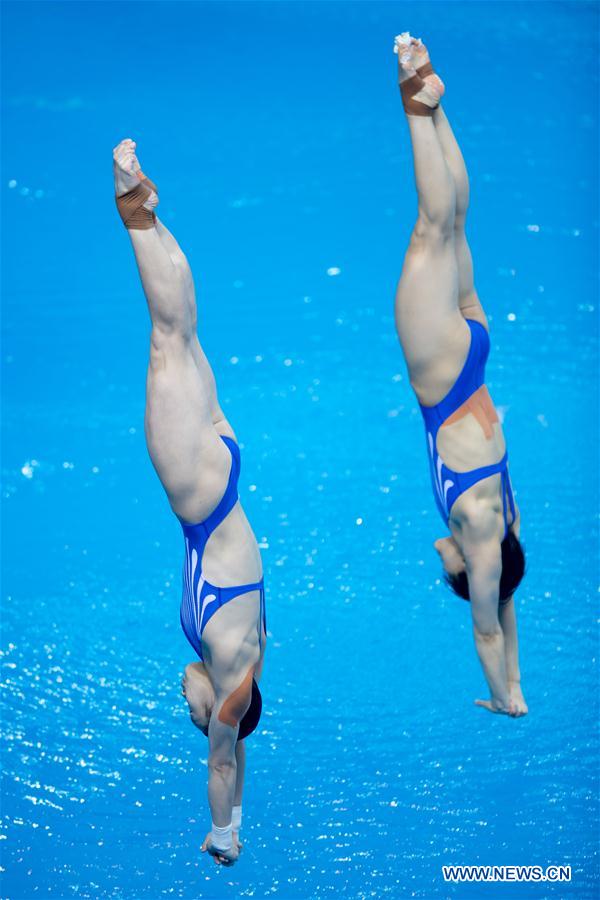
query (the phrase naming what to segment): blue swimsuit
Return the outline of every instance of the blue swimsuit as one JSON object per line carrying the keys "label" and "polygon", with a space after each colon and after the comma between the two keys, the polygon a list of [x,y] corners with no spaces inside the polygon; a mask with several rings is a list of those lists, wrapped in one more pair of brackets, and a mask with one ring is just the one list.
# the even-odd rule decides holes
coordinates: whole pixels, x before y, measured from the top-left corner
{"label": "blue swimsuit", "polygon": [[183,630],[190,644],[202,660],[201,638],[207,623],[217,610],[233,598],[255,590],[260,591],[260,619],[266,633],[266,621],[264,591],[264,580],[235,587],[218,587],[208,582],[202,575],[202,559],[205,547],[210,536],[233,508],[238,500],[238,482],[241,464],[239,447],[231,437],[220,436],[231,452],[232,462],[227,487],[221,500],[213,512],[202,522],[195,524],[187,523],[178,516],[184,534],[185,544],[185,556],[183,568],[183,592],[180,611],[180,619]]}
{"label": "blue swimsuit", "polygon": [[514,499],[508,469],[508,456],[506,452],[498,463],[463,472],[457,472],[449,468],[442,460],[437,450],[437,435],[442,424],[468,400],[485,382],[485,368],[490,348],[490,339],[486,329],[480,322],[466,318],[471,334],[470,348],[462,370],[453,386],[443,400],[434,406],[420,405],[425,424],[433,489],[437,507],[447,525],[451,509],[458,498],[471,487],[483,479],[500,473],[505,529],[505,536],[508,530],[508,520],[507,501],[510,506],[513,523],[516,516]]}

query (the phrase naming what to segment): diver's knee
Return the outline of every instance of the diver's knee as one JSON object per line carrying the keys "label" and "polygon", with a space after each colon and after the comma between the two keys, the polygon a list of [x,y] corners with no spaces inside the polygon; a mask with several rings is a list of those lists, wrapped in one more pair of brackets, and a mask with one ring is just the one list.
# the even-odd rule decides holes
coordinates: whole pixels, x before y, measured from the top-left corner
{"label": "diver's knee", "polygon": [[189,357],[191,358],[193,342],[196,336],[192,321],[187,312],[174,314],[172,320],[164,320],[160,323],[154,323],[150,335],[150,366],[153,372],[157,372],[166,369],[169,363],[176,363]]}
{"label": "diver's knee", "polygon": [[494,643],[502,636],[502,630],[499,624],[490,622],[491,623],[483,623],[475,627],[475,632],[477,640],[484,644],[489,644]]}
{"label": "diver's knee", "polygon": [[454,215],[431,218],[420,212],[411,233],[409,249],[413,251],[429,252],[447,248],[454,240],[455,233],[454,228]]}
{"label": "diver's knee", "polygon": [[466,211],[462,212],[457,211],[455,218],[454,225],[454,232],[456,237],[464,237],[465,233],[466,217]]}

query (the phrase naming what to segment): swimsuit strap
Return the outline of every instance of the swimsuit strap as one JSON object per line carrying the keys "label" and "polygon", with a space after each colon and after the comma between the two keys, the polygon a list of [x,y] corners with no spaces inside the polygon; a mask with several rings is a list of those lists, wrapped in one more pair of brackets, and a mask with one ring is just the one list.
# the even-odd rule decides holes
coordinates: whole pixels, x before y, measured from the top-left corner
{"label": "swimsuit strap", "polygon": [[228,436],[219,435],[228,448],[231,454],[231,466],[227,485],[224,494],[214,510],[204,521],[196,523],[189,523],[178,517],[184,529],[191,528],[205,530],[205,542],[235,505],[239,497],[238,490],[238,483],[241,465],[240,451],[236,442]]}
{"label": "swimsuit strap", "polygon": [[445,520],[448,524],[450,510],[459,497],[474,485],[488,477],[499,474],[501,478],[501,489],[503,508],[503,518],[505,526],[505,536],[508,530],[507,499],[511,509],[514,522],[515,514],[515,507],[508,472],[508,455],[507,450],[499,462],[465,472],[456,472],[442,464],[442,483],[449,486],[447,493],[447,499],[444,495],[446,507],[443,511]]}
{"label": "swimsuit strap", "polygon": [[513,524],[517,517],[516,510],[516,504],[515,504],[511,481],[507,465],[506,474],[508,489],[508,494],[511,511],[513,522]]}
{"label": "swimsuit strap", "polygon": [[510,508],[512,520],[511,524],[514,524],[516,517],[516,511],[510,476],[508,472],[507,457],[506,462],[501,474],[501,485],[503,504],[503,513],[505,528],[505,538],[509,529],[507,510],[507,498]]}
{"label": "swimsuit strap", "polygon": [[444,465],[444,469],[450,477],[453,477],[456,481],[459,492],[461,494],[480,481],[495,474],[500,474],[502,477],[506,468],[508,460],[508,454],[506,451],[499,462],[481,467],[465,472],[457,472]]}
{"label": "swimsuit strap", "polygon": [[238,483],[241,464],[239,447],[233,439],[227,436],[221,435],[221,438],[230,451],[232,459],[230,472],[227,487],[221,500],[213,512],[202,522],[209,536],[225,518],[235,505],[239,497],[238,490]]}
{"label": "swimsuit strap", "polygon": [[485,382],[485,366],[490,352],[490,340],[488,332],[484,325],[475,319],[465,318],[471,338],[467,355],[461,370],[452,386],[444,398],[434,406],[419,405],[424,419],[432,483],[437,507],[445,522],[449,524],[449,515],[453,505],[463,493],[480,481],[493,475],[500,473],[505,534],[508,530],[508,502],[514,522],[516,516],[515,505],[508,470],[508,455],[506,451],[498,463],[481,467],[465,472],[456,472],[444,463],[437,449],[437,436],[440,428]]}
{"label": "swimsuit strap", "polygon": [[490,344],[488,332],[480,322],[466,318],[466,322],[470,332],[470,343],[467,355],[462,368],[453,385],[443,399],[433,406],[426,406],[419,404],[428,429],[436,434],[441,424],[445,421],[468,400],[470,396],[484,384],[485,365],[488,357]]}
{"label": "swimsuit strap", "polygon": [[[187,578],[184,570],[184,587],[180,609],[180,621],[183,631],[191,645],[202,661],[202,635],[206,626],[215,613],[234,598],[259,590],[260,610],[259,615],[266,632],[266,619],[264,609],[264,581],[263,577],[257,582],[235,586],[221,587],[208,582],[202,575],[200,565]],[[262,647],[262,637],[259,632],[259,641]]]}
{"label": "swimsuit strap", "polygon": [[465,319],[470,331],[471,339],[468,353],[461,371],[449,392],[437,406],[441,422],[443,422],[461,407],[484,382],[485,363],[489,354],[489,335],[483,325],[475,320]]}
{"label": "swimsuit strap", "polygon": [[[262,578],[259,582],[245,584],[240,586],[224,587],[218,588],[220,595],[220,604],[223,605],[236,597],[256,590],[263,592],[264,586],[264,582]],[[262,594],[261,592],[260,601],[260,605],[262,610]]]}

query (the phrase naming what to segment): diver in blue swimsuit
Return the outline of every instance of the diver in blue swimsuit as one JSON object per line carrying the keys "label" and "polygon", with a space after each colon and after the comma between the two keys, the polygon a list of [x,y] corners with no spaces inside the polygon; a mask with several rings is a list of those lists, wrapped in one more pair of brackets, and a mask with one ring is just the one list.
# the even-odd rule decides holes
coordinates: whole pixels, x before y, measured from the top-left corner
{"label": "diver in blue swimsuit", "polygon": [[410,379],[422,412],[434,499],[450,535],[434,542],[443,564],[446,582],[460,596],[470,601],[476,647],[491,697],[474,702],[491,712],[518,717],[528,713],[521,687],[516,622],[513,596],[525,572],[525,556],[519,540],[520,517],[513,493],[503,430],[485,382],[485,368],[490,348],[487,320],[474,286],[472,258],[465,234],[465,221],[469,200],[469,182],[464,160],[440,101],[446,87],[433,70],[425,44],[405,33],[396,38],[401,94],[411,138],[419,213],[410,239],[396,296],[396,324]]}
{"label": "diver in blue swimsuit", "polygon": [[182,530],[184,540],[183,591],[180,611],[181,627],[199,659],[187,666],[182,685],[194,724],[209,737],[208,796],[213,825],[201,848],[219,864],[230,866],[237,860],[240,850],[241,803],[245,763],[245,739],[257,726],[262,704],[258,682],[262,669],[266,635],[264,585],[258,544],[239,501],[240,448],[218,403],[214,376],[196,335],[197,316],[194,285],[189,265],[178,244],[154,213],[158,201],[157,188],[140,170],[134,142],[126,138],[113,152],[117,207],[130,236],[151,318],[150,358],[146,386],[145,432],[149,454]]}

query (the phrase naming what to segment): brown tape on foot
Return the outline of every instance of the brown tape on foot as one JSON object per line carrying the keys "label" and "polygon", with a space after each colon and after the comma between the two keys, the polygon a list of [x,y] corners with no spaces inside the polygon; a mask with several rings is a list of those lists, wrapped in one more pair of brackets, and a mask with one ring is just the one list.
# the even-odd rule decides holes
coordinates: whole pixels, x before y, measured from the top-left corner
{"label": "brown tape on foot", "polygon": [[404,110],[408,115],[419,116],[432,116],[435,108],[433,108],[422,102],[414,99],[414,95],[418,94],[426,84],[418,74],[417,74],[400,83],[400,88]]}
{"label": "brown tape on foot", "polygon": [[423,79],[429,75],[435,74],[434,69],[431,62],[428,62],[416,69],[417,74]]}
{"label": "brown tape on foot", "polygon": [[157,189],[151,180],[139,173],[137,177],[141,177],[140,183],[130,191],[115,198],[118,211],[126,228],[134,230],[148,230],[156,225],[156,216],[153,210],[146,209],[143,205],[154,190],[157,194]]}

